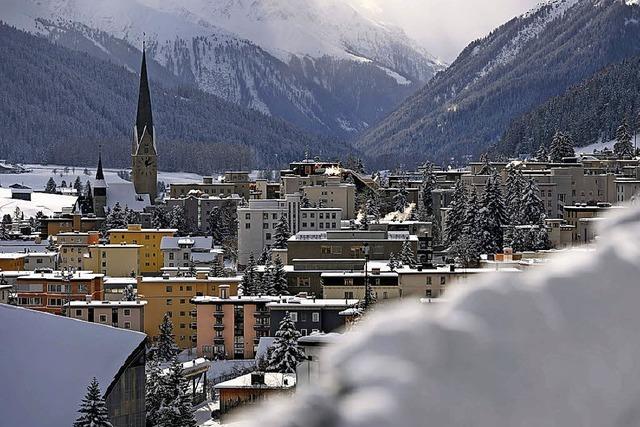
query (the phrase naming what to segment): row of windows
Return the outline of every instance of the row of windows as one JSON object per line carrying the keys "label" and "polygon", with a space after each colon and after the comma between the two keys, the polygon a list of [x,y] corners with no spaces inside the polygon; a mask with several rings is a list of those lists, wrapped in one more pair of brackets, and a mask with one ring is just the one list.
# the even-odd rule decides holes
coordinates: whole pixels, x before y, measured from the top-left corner
{"label": "row of windows", "polygon": [[[305,312],[289,312],[290,317],[293,322],[306,322],[307,320],[307,313]],[[320,313],[318,312],[312,312],[311,315],[311,321],[315,323],[321,322],[320,321]]]}

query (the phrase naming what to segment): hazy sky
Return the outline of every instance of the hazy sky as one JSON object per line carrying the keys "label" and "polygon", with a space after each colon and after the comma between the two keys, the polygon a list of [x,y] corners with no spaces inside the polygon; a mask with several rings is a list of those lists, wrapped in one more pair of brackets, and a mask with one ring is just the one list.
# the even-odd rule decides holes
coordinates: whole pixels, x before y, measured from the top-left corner
{"label": "hazy sky", "polygon": [[449,62],[453,61],[457,55],[468,43],[487,34],[493,29],[512,18],[525,12],[538,4],[541,0],[354,0],[370,11],[377,19],[398,25],[405,29],[408,35],[415,39],[433,54]]}

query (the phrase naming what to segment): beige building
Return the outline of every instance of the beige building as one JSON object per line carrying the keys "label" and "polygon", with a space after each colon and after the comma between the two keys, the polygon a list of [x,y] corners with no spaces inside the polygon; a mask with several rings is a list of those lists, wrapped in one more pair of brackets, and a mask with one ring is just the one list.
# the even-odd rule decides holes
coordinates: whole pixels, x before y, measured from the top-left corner
{"label": "beige building", "polygon": [[115,327],[123,329],[127,329],[144,332],[144,309],[147,301],[73,301],[65,305],[67,316],[76,319]]}
{"label": "beige building", "polygon": [[33,270],[45,269],[58,270],[58,264],[59,254],[56,252],[25,252],[24,266],[24,270],[35,271]]}
{"label": "beige building", "polygon": [[357,214],[355,206],[355,198],[356,188],[354,184],[340,183],[330,183],[323,186],[308,186],[302,187],[301,191],[305,194],[312,206],[319,206],[331,208],[338,208],[342,210],[342,218],[348,220],[357,218]]}
{"label": "beige building", "polygon": [[618,203],[627,203],[633,201],[637,199],[638,194],[640,194],[640,180],[618,179],[617,178],[616,182],[616,189],[617,199],[616,199]]}
{"label": "beige building", "polygon": [[99,232],[65,232],[57,235],[57,243],[59,250],[59,267],[61,270],[68,269],[82,270],[83,264],[83,256],[89,252],[89,246],[99,242]]}
{"label": "beige building", "polygon": [[173,237],[177,231],[176,229],[145,229],[139,224],[133,225],[129,224],[127,229],[112,229],[108,231],[108,235],[109,243],[113,245],[125,244],[142,245],[139,249],[139,273],[143,275],[152,275],[160,272],[164,264],[163,255],[161,251],[161,242],[163,237]]}
{"label": "beige building", "polygon": [[135,277],[139,275],[139,254],[141,245],[133,244],[108,244],[92,245],[88,247],[88,253],[83,256],[83,270],[91,271],[103,274],[110,277]]}

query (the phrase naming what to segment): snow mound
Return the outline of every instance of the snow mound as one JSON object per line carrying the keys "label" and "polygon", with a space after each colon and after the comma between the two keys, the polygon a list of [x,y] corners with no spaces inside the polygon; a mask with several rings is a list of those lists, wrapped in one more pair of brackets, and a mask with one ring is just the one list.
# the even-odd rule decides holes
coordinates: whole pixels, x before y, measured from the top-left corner
{"label": "snow mound", "polygon": [[495,276],[450,295],[449,302],[427,310],[422,306],[405,304],[388,311],[380,310],[356,332],[325,356],[328,366],[320,385],[271,410],[268,417],[263,412],[253,425],[288,426],[408,426],[427,425],[441,427],[466,426],[487,427],[504,426],[537,427],[541,425],[571,427],[640,426],[638,403],[640,368],[640,342],[637,338],[637,326],[640,322],[640,286],[637,279],[640,275],[640,210],[634,210],[609,222],[595,252],[572,253],[570,257],[557,258],[542,270],[516,276]]}

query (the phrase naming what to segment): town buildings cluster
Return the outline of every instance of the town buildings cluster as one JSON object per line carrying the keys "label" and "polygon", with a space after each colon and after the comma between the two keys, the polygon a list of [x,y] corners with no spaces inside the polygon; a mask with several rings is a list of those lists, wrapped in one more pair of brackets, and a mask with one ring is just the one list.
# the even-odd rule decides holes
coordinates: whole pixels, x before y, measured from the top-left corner
{"label": "town buildings cluster", "polygon": [[[0,246],[0,302],[18,307],[1,306],[0,319],[8,324],[22,321],[18,334],[34,342],[50,329],[61,339],[45,353],[64,353],[66,340],[84,339],[112,327],[121,331],[105,333],[108,340],[124,342],[118,365],[84,378],[72,377],[73,399],[79,399],[93,376],[99,380],[108,414],[114,426],[143,426],[147,415],[158,421],[163,414],[141,410],[141,389],[124,385],[135,383],[144,390],[146,359],[161,355],[169,365],[153,367],[155,387],[163,373],[168,377],[186,375],[191,384],[176,378],[172,404],[183,404],[186,392],[202,401],[213,389],[207,386],[207,372],[212,361],[256,360],[256,369],[215,385],[222,413],[277,392],[289,393],[296,385],[313,383],[320,362],[318,348],[339,338],[341,332],[353,326],[371,305],[402,299],[428,304],[443,297],[451,287],[468,285],[471,279],[487,274],[515,273],[542,265],[552,253],[592,242],[605,213],[633,202],[640,190],[640,165],[638,159],[624,153],[605,152],[588,156],[578,155],[559,137],[553,155],[539,152],[536,159],[493,162],[486,159],[459,169],[441,168],[427,163],[417,170],[367,173],[359,160],[329,161],[311,157],[292,163],[272,180],[259,178],[253,171],[231,171],[193,183],[172,183],[168,187],[158,186],[157,149],[146,69],[144,61],[132,151],[131,183],[109,183],[99,157],[93,183],[76,189],[75,203],[51,216],[6,215],[2,222]],[[29,201],[36,193],[21,184],[12,188],[12,198]],[[180,352],[190,359],[180,366],[168,353],[172,357]],[[296,362],[305,374],[296,380]]]}

